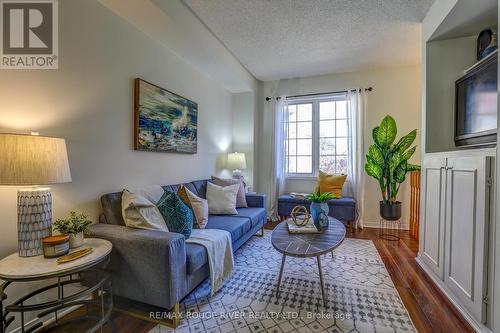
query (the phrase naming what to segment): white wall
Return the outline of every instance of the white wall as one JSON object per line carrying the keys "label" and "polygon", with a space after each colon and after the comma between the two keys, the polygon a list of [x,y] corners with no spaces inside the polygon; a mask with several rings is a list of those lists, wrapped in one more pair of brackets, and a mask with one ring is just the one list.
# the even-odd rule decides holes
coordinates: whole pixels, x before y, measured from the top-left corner
{"label": "white wall", "polygon": [[[246,113],[248,108],[253,108],[253,100],[246,94],[237,94],[234,99],[227,89],[240,76],[244,82],[234,85],[240,88],[249,84],[249,78],[240,71],[231,77],[215,80],[210,77],[211,70],[201,72],[199,63],[194,66],[165,45],[165,41],[157,41],[95,0],[59,1],[59,70],[0,71],[0,132],[28,133],[37,130],[42,135],[66,138],[73,183],[53,185],[53,218],[67,216],[69,209],[84,212],[96,221],[101,209],[98,199],[104,193],[121,190],[125,187],[153,184],[169,184],[207,178],[214,174],[230,176],[224,165],[227,152],[232,151],[232,138],[235,133],[238,149],[249,151],[250,167],[252,164],[253,114]],[[197,102],[199,107],[198,130],[198,154],[192,155],[133,151],[133,81],[137,76]],[[16,187],[0,186],[0,258],[17,251]],[[237,118],[248,124],[249,129],[239,125],[237,131],[233,129],[233,108]],[[19,290],[10,290],[9,299],[15,298]],[[252,167],[246,176],[252,180]]]}
{"label": "white wall", "polygon": [[[265,191],[267,179],[265,175],[269,174],[269,161],[271,154],[271,145],[264,139],[270,137],[271,129],[269,125],[271,115],[264,112],[265,96],[269,96],[273,93],[280,95],[295,95],[313,93],[329,92],[354,88],[372,86],[374,90],[368,94],[366,124],[367,122],[365,147],[368,147],[371,142],[371,130],[380,123],[381,119],[387,114],[393,116],[397,122],[399,135],[405,134],[416,127],[420,131],[421,99],[420,65],[408,67],[319,76],[305,78],[268,82],[262,83],[261,99],[257,121],[259,132],[258,160],[256,164],[258,169],[258,177],[256,184],[258,191]],[[378,226],[379,216],[378,209],[381,196],[377,181],[367,177],[365,184],[365,226]],[[287,181],[287,191],[311,192],[314,187],[315,179]],[[403,202],[405,209],[403,217],[406,224],[409,206],[409,193],[407,183],[400,192],[400,198]],[[411,162],[420,163],[420,148],[413,157]],[[414,143],[418,144],[420,139],[418,137]]]}
{"label": "white wall", "polygon": [[[59,70],[19,71],[1,71],[0,76],[0,131],[27,133],[33,129],[41,134],[66,138],[73,183],[53,186],[54,217],[65,216],[70,208],[85,212],[95,219],[100,211],[98,199],[101,194],[112,191],[118,191],[127,186],[151,184],[168,184],[204,178],[222,171],[224,154],[231,149],[232,127],[232,95],[218,83],[195,69],[161,44],[153,40],[97,2],[80,0],[76,1],[60,1],[60,66]],[[133,150],[133,80],[138,76],[199,103],[199,124],[198,155],[189,155],[140,152]],[[3,218],[0,227],[0,258],[16,249],[16,188],[0,186],[0,209]]]}
{"label": "white wall", "polygon": [[435,152],[452,151],[457,149],[454,142],[455,122],[455,81],[464,75],[464,69],[468,68],[476,62],[476,36],[467,37],[433,41],[426,43],[426,104],[427,102],[425,152]]}
{"label": "white wall", "polygon": [[244,93],[236,93],[232,95],[232,114],[233,118],[232,135],[233,151],[245,153],[247,165],[247,169],[242,171],[247,185],[253,188],[254,178],[254,139],[255,105],[254,92],[246,92]]}

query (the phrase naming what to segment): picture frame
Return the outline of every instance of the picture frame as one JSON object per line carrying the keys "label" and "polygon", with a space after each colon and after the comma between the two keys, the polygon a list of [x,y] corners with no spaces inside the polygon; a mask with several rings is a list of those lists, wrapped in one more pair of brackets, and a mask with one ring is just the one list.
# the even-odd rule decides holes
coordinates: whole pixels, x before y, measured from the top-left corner
{"label": "picture frame", "polygon": [[198,105],[197,103],[152,83],[136,77],[134,84],[134,149],[142,151],[174,153],[197,154]]}

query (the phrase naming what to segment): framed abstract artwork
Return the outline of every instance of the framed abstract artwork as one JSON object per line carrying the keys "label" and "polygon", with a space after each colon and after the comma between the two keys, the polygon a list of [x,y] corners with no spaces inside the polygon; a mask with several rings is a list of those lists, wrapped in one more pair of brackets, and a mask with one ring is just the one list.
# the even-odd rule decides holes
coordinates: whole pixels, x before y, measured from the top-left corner
{"label": "framed abstract artwork", "polygon": [[197,103],[144,80],[137,78],[135,82],[134,133],[135,150],[162,152],[187,153],[192,154],[197,153],[197,129],[198,107]]}

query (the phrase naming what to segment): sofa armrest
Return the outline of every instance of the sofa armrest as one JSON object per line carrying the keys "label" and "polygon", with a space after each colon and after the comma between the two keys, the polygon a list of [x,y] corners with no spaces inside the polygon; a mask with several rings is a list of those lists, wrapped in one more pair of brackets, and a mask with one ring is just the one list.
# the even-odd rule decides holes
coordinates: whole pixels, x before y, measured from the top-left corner
{"label": "sofa armrest", "polygon": [[176,233],[128,228],[120,225],[96,224],[90,227],[90,237],[106,239],[111,242],[113,246],[109,268],[113,276],[113,291],[116,295],[165,308],[170,309],[185,296],[187,288],[185,239],[183,235]]}
{"label": "sofa armrest", "polygon": [[246,196],[248,207],[251,207],[266,208],[266,196],[265,194],[253,193],[247,193]]}

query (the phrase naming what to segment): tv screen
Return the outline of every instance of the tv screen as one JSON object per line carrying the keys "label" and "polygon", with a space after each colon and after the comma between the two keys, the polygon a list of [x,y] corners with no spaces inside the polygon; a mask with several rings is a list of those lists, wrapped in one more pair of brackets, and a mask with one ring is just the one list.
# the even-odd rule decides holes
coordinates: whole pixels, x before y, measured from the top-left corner
{"label": "tv screen", "polygon": [[457,145],[465,145],[486,144],[496,142],[497,118],[497,53],[470,71],[456,82],[456,114],[455,141]]}

